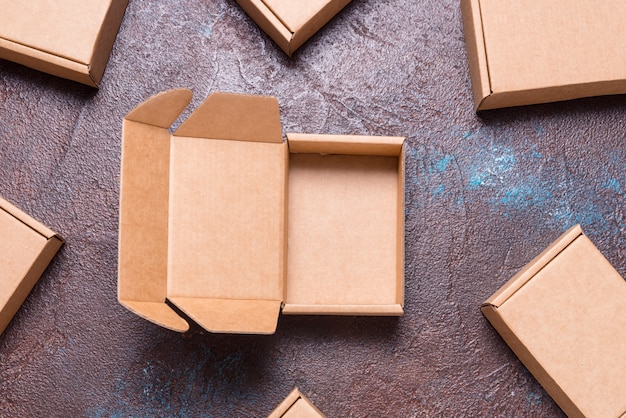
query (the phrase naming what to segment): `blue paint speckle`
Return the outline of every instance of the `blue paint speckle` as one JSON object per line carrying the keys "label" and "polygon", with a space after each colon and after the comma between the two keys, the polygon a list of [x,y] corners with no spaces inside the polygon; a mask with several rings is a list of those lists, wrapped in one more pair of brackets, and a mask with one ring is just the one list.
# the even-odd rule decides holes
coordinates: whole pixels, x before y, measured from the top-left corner
{"label": "blue paint speckle", "polygon": [[435,165],[435,170],[438,172],[445,172],[448,167],[448,166],[453,159],[454,157],[451,155],[447,155],[439,159],[439,160]]}
{"label": "blue paint speckle", "polygon": [[613,191],[617,193],[621,193],[622,187],[621,189],[621,185],[616,179],[610,178],[603,183],[602,187]]}
{"label": "blue paint speckle", "polygon": [[542,402],[542,396],[541,394],[537,394],[533,392],[531,392],[528,397],[528,400],[531,404],[536,405],[540,405]]}
{"label": "blue paint speckle", "polygon": [[442,195],[445,191],[445,189],[444,185],[439,185],[439,187],[433,191],[433,195],[436,196]]}

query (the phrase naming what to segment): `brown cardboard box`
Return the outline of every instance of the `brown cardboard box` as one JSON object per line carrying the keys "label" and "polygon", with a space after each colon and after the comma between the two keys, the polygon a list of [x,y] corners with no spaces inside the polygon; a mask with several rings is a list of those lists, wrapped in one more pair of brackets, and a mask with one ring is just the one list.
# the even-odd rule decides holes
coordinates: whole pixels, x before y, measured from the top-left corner
{"label": "brown cardboard box", "polygon": [[191,92],[183,88],[156,95],[128,113],[123,123],[118,294],[120,303],[141,316],[170,329],[186,332],[189,324],[165,303],[169,302],[211,332],[274,333],[281,307],[286,314],[402,315],[404,294],[404,138],[291,134],[283,142],[278,103],[275,98],[214,93],[170,136],[169,128],[191,100]]}
{"label": "brown cardboard box", "polygon": [[558,101],[593,96],[626,93],[626,53],[622,45],[626,35],[626,3],[622,0],[605,0],[598,2],[582,0],[461,0],[466,42],[476,110],[480,110]]}
{"label": "brown cardboard box", "polygon": [[8,324],[28,295],[64,241],[65,240],[0,197],[0,335],[4,331]]}
{"label": "brown cardboard box", "polygon": [[302,395],[299,391],[296,387],[285,399],[267,418],[326,418],[304,395]]}
{"label": "brown cardboard box", "polygon": [[291,0],[236,0],[246,12],[278,45],[288,56],[292,56],[294,52],[346,6],[351,0],[300,0],[296,2]]}
{"label": "brown cardboard box", "polygon": [[618,273],[584,234],[579,226],[574,226],[524,268],[483,304],[482,311],[519,358],[569,417],[625,417],[626,410],[626,283]]}
{"label": "brown cardboard box", "polygon": [[97,87],[101,79],[123,16],[128,0],[60,0],[56,1],[42,0],[30,0],[17,3],[12,0],[0,0],[0,57],[44,72],[92,86]]}

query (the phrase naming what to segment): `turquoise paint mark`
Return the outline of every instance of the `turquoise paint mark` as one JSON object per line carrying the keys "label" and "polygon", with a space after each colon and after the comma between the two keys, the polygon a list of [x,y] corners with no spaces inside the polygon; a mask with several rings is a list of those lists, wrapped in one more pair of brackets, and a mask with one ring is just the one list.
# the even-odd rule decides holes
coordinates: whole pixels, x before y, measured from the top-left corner
{"label": "turquoise paint mark", "polygon": [[483,173],[473,175],[470,179],[469,184],[469,188],[474,190],[479,188],[484,185],[485,185],[485,181],[487,177],[488,176]]}
{"label": "turquoise paint mark", "polygon": [[533,404],[536,405],[540,405],[542,402],[542,396],[541,394],[537,394],[533,392],[531,392],[528,397],[528,401]]}
{"label": "turquoise paint mark", "polygon": [[477,164],[470,168],[470,172],[468,186],[470,190],[475,190],[481,187],[494,186],[502,182],[504,174],[514,169],[516,163],[516,159],[511,150],[505,147],[495,147],[480,155],[480,159]]}
{"label": "turquoise paint mark", "polygon": [[448,166],[453,159],[454,157],[451,155],[446,155],[438,161],[435,165],[435,170],[438,172],[445,172],[448,167]]}
{"label": "turquoise paint mark", "polygon": [[445,191],[445,189],[444,185],[439,185],[439,187],[435,190],[433,191],[433,195],[436,196],[442,195]]}
{"label": "turquoise paint mark", "polygon": [[509,206],[513,208],[523,210],[532,207],[541,207],[548,206],[553,197],[551,191],[545,188],[541,187],[536,179],[530,178],[530,183],[512,187],[505,191],[503,196],[500,198],[499,203]]}
{"label": "turquoise paint mark", "polygon": [[223,6],[222,6],[220,10],[217,14],[211,14],[209,15],[209,19],[205,28],[204,29],[203,33],[205,37],[210,38],[212,33],[212,31],[215,25],[221,20],[225,13]]}
{"label": "turquoise paint mark", "polygon": [[602,187],[613,191],[617,193],[621,193],[622,190],[621,185],[616,179],[610,178],[604,182],[602,186]]}

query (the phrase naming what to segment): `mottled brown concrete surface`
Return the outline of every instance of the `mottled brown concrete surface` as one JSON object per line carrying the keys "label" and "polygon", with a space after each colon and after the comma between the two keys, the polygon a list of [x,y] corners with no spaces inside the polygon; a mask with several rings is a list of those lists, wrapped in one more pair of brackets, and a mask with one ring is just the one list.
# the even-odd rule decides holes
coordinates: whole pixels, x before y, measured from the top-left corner
{"label": "mottled brown concrete surface", "polygon": [[[626,100],[624,95],[488,112],[480,117],[474,114],[458,0],[355,0],[289,60],[232,0],[131,0],[99,91],[0,60],[0,194],[64,236],[67,241],[0,340],[0,417],[134,416],[247,417],[265,416],[296,386],[329,417],[421,417],[442,416],[563,417],[559,409],[480,314],[479,304],[569,226],[578,222],[622,275],[626,274],[626,151]],[[275,336],[210,335],[197,327],[182,335],[158,327],[125,310],[116,301],[117,242],[121,123],[126,112],[151,95],[172,87],[190,87],[194,92],[193,109],[213,90],[277,96],[285,132],[399,135],[408,137],[406,189],[406,314],[400,318],[332,317],[281,317]]]}

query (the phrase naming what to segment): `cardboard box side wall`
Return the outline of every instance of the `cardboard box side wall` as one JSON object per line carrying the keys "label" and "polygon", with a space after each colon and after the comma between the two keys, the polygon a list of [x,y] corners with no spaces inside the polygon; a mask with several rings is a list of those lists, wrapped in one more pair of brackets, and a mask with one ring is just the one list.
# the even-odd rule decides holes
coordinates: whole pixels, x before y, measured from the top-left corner
{"label": "cardboard box side wall", "polygon": [[487,58],[485,49],[482,25],[482,20],[480,16],[480,0],[461,0],[462,17],[464,28],[464,33],[472,87],[474,99],[475,110],[481,110],[482,101],[492,93],[490,86]]}
{"label": "cardboard box side wall", "polygon": [[90,77],[95,85],[99,86],[103,76],[122,22],[124,14],[128,4],[128,0],[116,0],[111,2],[110,7],[100,28],[94,47],[90,62],[89,69]]}
{"label": "cardboard box side wall", "polygon": [[237,2],[242,8],[279,47],[283,52],[289,56],[291,56],[290,43],[293,36],[293,33],[287,29],[277,16],[264,4],[262,0],[237,0]]}
{"label": "cardboard box side wall", "polygon": [[0,334],[4,331],[11,320],[64,242],[63,238],[53,232],[5,200],[0,197],[0,224],[2,233],[0,245],[0,288],[3,289],[0,298]]}
{"label": "cardboard box side wall", "polygon": [[516,336],[511,330],[505,319],[498,313],[498,308],[492,305],[485,304],[480,308],[483,314],[522,363],[549,394],[561,409],[566,412],[570,418],[584,418],[584,416],[559,385],[536,359],[532,352]]}
{"label": "cardboard box side wall", "polygon": [[568,231],[523,270],[529,279],[507,283],[508,290],[489,299],[498,302],[499,307],[487,302],[482,307],[483,312],[515,353],[564,411],[570,416],[593,417],[620,416],[626,408],[626,388],[622,385],[626,372],[626,355],[624,351],[626,322],[622,314],[626,308],[626,283],[577,225]]}
{"label": "cardboard box side wall", "polygon": [[152,97],[132,110],[123,121],[123,132],[120,185],[120,202],[118,270],[118,299],[121,304],[138,315],[166,328],[181,332],[188,330],[189,324],[165,303],[167,292],[167,260],[170,134],[168,129],[192,99],[191,90],[182,89],[168,91]]}

